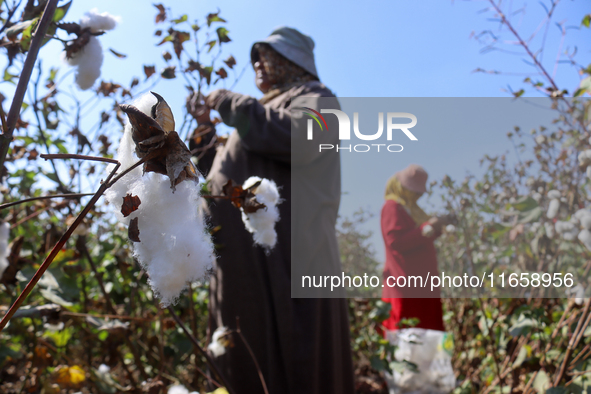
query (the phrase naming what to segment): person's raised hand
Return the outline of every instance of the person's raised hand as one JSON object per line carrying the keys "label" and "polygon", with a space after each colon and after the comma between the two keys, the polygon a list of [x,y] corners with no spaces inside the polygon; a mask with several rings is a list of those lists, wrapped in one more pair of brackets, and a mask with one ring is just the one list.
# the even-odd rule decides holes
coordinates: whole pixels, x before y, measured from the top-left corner
{"label": "person's raised hand", "polygon": [[217,108],[219,104],[227,94],[229,91],[225,89],[219,89],[212,91],[205,99],[205,105],[211,109],[215,109]]}

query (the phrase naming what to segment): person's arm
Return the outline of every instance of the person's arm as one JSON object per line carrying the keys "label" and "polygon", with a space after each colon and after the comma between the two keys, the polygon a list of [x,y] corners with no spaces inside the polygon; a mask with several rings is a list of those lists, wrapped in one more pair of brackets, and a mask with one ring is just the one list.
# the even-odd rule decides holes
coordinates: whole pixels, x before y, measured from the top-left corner
{"label": "person's arm", "polygon": [[[215,106],[225,124],[236,128],[245,149],[268,157],[273,159],[294,165],[306,165],[316,159],[320,153],[318,148],[319,144],[338,144],[337,126],[332,127],[333,132],[329,133],[316,130],[314,140],[308,141],[304,132],[292,137],[292,120],[297,123],[296,130],[306,130],[304,123],[306,119],[301,116],[292,119],[290,102],[283,108],[275,109],[262,104],[255,98],[237,93],[227,91],[220,94]],[[312,108],[319,108],[318,100],[325,95],[331,93],[324,87],[323,89],[304,92],[303,97],[296,96],[300,105]],[[333,96],[326,96],[334,100],[337,106],[339,104]]]}
{"label": "person's arm", "polygon": [[387,203],[382,212],[382,229],[384,233],[384,238],[387,245],[392,249],[398,252],[403,253],[410,251],[417,248],[424,247],[434,240],[441,233],[434,230],[432,236],[427,236],[423,235],[426,226],[431,224],[426,222],[415,228],[414,222],[410,216],[405,210],[403,206],[397,203]]}

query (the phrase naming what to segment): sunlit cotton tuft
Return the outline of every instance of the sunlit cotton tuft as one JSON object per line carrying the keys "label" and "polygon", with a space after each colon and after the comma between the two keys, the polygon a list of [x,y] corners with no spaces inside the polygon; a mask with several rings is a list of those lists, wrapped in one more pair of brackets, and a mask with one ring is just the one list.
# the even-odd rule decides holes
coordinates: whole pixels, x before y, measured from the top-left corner
{"label": "sunlit cotton tuft", "polygon": [[227,327],[223,326],[224,327],[218,327],[214,332],[212,336],[212,341],[208,346],[208,350],[212,353],[214,357],[218,357],[226,353],[226,348],[224,345],[222,338],[227,334]]}
{"label": "sunlit cotton tuft", "polygon": [[9,253],[8,248],[9,231],[10,225],[6,222],[2,222],[0,225],[0,278],[1,278],[6,268],[8,267],[9,263],[7,259]]}
{"label": "sunlit cotton tuft", "polygon": [[[103,61],[103,53],[101,44],[96,36],[91,36],[86,44],[78,52],[74,53],[69,60],[63,51],[63,58],[68,65],[77,67],[75,82],[82,90],[86,90],[92,87],[101,74],[101,68]],[[80,25],[83,29],[88,27],[92,33],[114,29],[119,19],[119,18],[106,13],[99,14],[96,8],[84,14],[80,21]]]}
{"label": "sunlit cotton tuft", "polygon": [[[177,185],[175,194],[170,188],[170,179],[163,175],[151,172],[142,175],[141,166],[132,171],[108,189],[105,195],[110,204],[113,204],[117,217],[123,224],[128,225],[131,219],[138,218],[139,237],[140,242],[133,242],[134,255],[149,275],[149,283],[153,291],[160,299],[163,307],[175,302],[188,283],[203,278],[207,268],[212,265],[214,258],[212,243],[199,208],[201,201],[199,183],[192,181],[185,181]],[[134,153],[135,145],[131,137],[131,126],[127,123],[116,159],[122,163],[119,173],[139,160]],[[141,201],[138,209],[125,218],[121,213],[123,198],[128,193],[139,197]],[[156,100],[150,95],[145,95],[132,104],[145,113],[150,114],[149,110]]]}
{"label": "sunlit cotton tuft", "polygon": [[253,238],[255,243],[264,247],[271,249],[276,245],[277,239],[277,235],[275,229],[275,223],[280,219],[277,205],[281,202],[277,186],[274,181],[253,176],[247,179],[242,187],[246,189],[250,187],[260,180],[260,185],[253,191],[258,202],[263,204],[267,207],[252,213],[245,213],[242,209],[242,219],[247,230],[253,234]]}
{"label": "sunlit cotton tuft", "polygon": [[179,384],[180,385],[173,385],[168,388],[167,394],[199,394],[199,393],[195,391],[191,392],[184,386]]}

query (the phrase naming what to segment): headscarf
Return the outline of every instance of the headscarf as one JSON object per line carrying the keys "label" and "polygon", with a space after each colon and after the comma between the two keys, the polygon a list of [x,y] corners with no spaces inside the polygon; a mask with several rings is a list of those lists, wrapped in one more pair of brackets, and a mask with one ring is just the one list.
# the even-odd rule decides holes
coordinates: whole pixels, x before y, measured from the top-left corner
{"label": "headscarf", "polygon": [[[259,101],[263,104],[269,101],[280,94],[288,90],[294,86],[303,84],[308,81],[319,80],[314,76],[299,66],[284,57],[274,50],[268,45],[259,43],[254,46],[255,52],[262,62],[271,85],[269,90]],[[259,59],[257,59],[253,59],[253,62]]]}
{"label": "headscarf", "polygon": [[395,174],[388,181],[386,186],[385,197],[386,200],[392,200],[404,206],[416,224],[421,224],[427,221],[430,217],[417,205],[417,201],[422,194],[407,189],[402,186]]}

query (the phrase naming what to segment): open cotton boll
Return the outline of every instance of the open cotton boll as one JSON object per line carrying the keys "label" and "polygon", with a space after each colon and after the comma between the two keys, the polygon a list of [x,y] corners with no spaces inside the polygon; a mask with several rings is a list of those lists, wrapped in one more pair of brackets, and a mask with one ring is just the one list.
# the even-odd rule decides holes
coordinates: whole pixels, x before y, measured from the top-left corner
{"label": "open cotton boll", "polygon": [[567,232],[571,232],[575,230],[576,226],[571,222],[561,221],[557,221],[555,224],[556,233],[563,234]]}
{"label": "open cotton boll", "polygon": [[587,166],[591,165],[591,149],[589,149],[579,153],[578,157],[578,161],[580,166]]}
{"label": "open cotton boll", "polygon": [[560,199],[561,195],[559,191],[557,190],[551,190],[547,193],[547,197],[550,199]]}
{"label": "open cotton boll", "polygon": [[555,234],[555,229],[553,224],[548,222],[547,222],[544,224],[546,236],[549,238],[553,238]]}
{"label": "open cotton boll", "polygon": [[2,222],[0,225],[0,279],[9,264],[7,258],[9,253],[8,248],[9,231],[10,225],[6,222]]}
{"label": "open cotton boll", "polygon": [[584,215],[580,220],[581,227],[587,230],[591,230],[591,215]]}
{"label": "open cotton boll", "polygon": [[[212,243],[199,208],[201,200],[199,184],[191,180],[182,182],[176,186],[176,193],[171,192],[169,178],[163,175],[151,172],[142,175],[142,169],[137,167],[106,191],[105,196],[108,202],[113,205],[118,219],[126,225],[133,219],[138,218],[139,242],[133,242],[134,255],[149,275],[149,285],[165,307],[175,302],[188,283],[205,277],[206,269],[212,265],[214,257]],[[122,163],[121,172],[139,159],[135,156],[135,145],[131,137],[131,126],[127,123],[116,159]],[[141,202],[138,209],[125,218],[121,212],[123,199],[128,193],[139,198]],[[134,103],[141,110],[149,113],[149,101],[143,98]]]}
{"label": "open cotton boll", "polygon": [[103,59],[103,54],[101,45],[97,37],[91,36],[87,44],[77,52],[72,55],[73,58],[67,59],[64,51],[64,59],[68,65],[77,66],[76,76],[75,80],[80,89],[85,90],[91,88],[96,80],[100,76]]}
{"label": "open cotton boll", "polygon": [[550,202],[549,207],[547,213],[547,218],[552,219],[556,217],[558,213],[560,206],[560,201],[556,199],[552,199]]}
{"label": "open cotton boll", "polygon": [[121,18],[112,15],[107,12],[99,13],[97,8],[94,8],[87,12],[86,12],[80,20],[80,26],[83,28],[88,28],[94,33],[101,31],[113,30],[116,26],[120,19]]}
{"label": "open cotton boll", "polygon": [[214,332],[212,336],[212,341],[208,346],[208,350],[212,353],[214,357],[218,357],[222,355],[226,352],[225,342],[222,337],[228,334],[227,327],[223,326],[224,327],[218,327]]}
{"label": "open cotton boll", "polygon": [[191,392],[184,386],[179,384],[180,385],[173,385],[168,388],[167,394],[199,394],[199,393],[195,391]]}
{"label": "open cotton boll", "polygon": [[247,179],[242,187],[246,189],[260,181],[260,185],[253,192],[258,202],[263,204],[267,207],[252,213],[247,213],[241,208],[243,221],[247,230],[253,234],[253,238],[255,243],[265,247],[271,249],[276,245],[277,237],[275,229],[275,224],[279,219],[279,212],[277,205],[280,201],[278,189],[274,181],[259,178],[255,176]]}
{"label": "open cotton boll", "polygon": [[581,242],[587,249],[591,251],[591,233],[589,230],[585,229],[581,231],[580,231],[578,235],[578,238]]}

